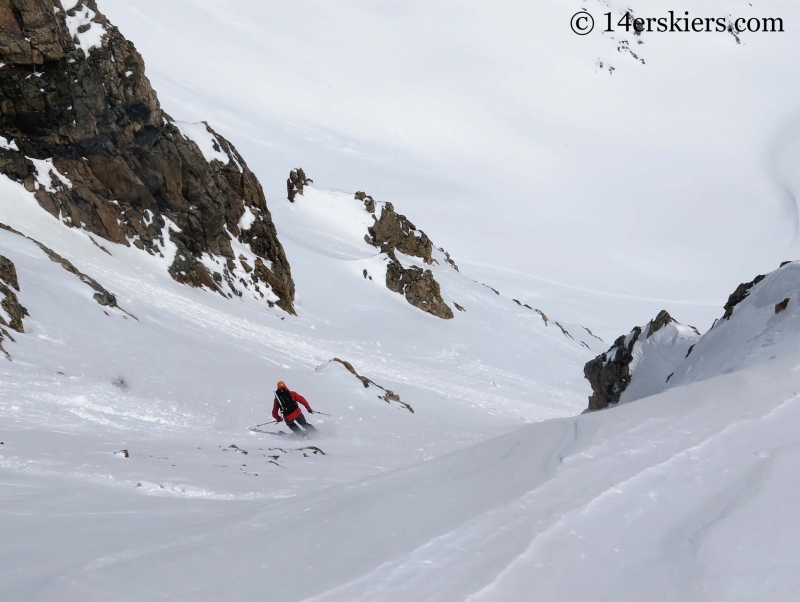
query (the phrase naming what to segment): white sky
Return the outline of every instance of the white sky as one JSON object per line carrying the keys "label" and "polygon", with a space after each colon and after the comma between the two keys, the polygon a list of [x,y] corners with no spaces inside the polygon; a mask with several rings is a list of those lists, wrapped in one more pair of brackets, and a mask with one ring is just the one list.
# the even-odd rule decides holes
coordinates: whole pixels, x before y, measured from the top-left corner
{"label": "white sky", "polygon": [[[367,1],[153,0],[101,0],[100,7],[139,49],[165,109],[177,120],[206,120],[231,139],[260,178],[268,196],[284,196],[287,171],[301,165],[321,187],[366,191],[379,199],[390,200],[457,258],[499,266],[592,290],[648,298],[719,302],[716,306],[663,304],[680,319],[706,329],[736,285],[797,255],[794,201],[775,182],[779,178],[791,193],[799,159],[800,78],[798,72],[800,5],[788,2],[707,1],[699,8],[660,1],[631,6],[638,16],[663,16],[670,10],[690,10],[691,16],[782,16],[786,34],[744,34],[739,46],[729,34],[644,34],[639,46],[632,35],[600,33],[603,12],[628,7],[586,2]],[[617,324],[624,331],[653,317],[653,303],[622,305]],[[569,17],[583,6],[595,15],[599,27],[583,38],[569,29]],[[627,38],[645,66],[616,49]],[[616,67],[613,75],[597,67],[598,60]],[[591,324],[592,295],[585,306]]]}

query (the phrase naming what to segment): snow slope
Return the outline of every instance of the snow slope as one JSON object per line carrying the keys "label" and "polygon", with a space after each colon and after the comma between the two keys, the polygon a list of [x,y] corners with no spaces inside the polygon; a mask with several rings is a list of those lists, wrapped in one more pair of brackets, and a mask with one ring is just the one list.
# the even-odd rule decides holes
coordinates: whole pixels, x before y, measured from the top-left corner
{"label": "snow slope", "polygon": [[[778,269],[764,276],[750,288],[743,300],[734,305],[730,317],[720,317],[709,330],[701,336],[692,328],[672,321],[650,336],[651,323],[641,328],[641,333],[632,348],[632,360],[629,366],[631,381],[620,397],[620,403],[626,403],[656,394],[668,389],[726,374],[800,352],[800,340],[797,335],[800,330],[800,311],[798,311],[797,298],[800,287],[800,263],[787,262]],[[635,333],[635,328],[621,343],[627,348]],[[610,357],[614,355],[614,347],[606,354]]]}
{"label": "snow slope", "polygon": [[[800,314],[798,307],[800,284],[800,262],[790,262],[767,275],[751,288],[747,297],[734,307],[730,319],[720,318],[709,331],[702,336],[690,355],[680,366],[670,381],[670,386],[676,386],[709,378],[773,360],[799,350]],[[776,312],[776,306],[788,299],[784,309]]]}
{"label": "snow slope", "polygon": [[[159,516],[143,522],[162,527],[146,544],[142,533],[127,534],[131,521],[124,515],[117,524],[125,539],[112,545],[102,536],[114,531],[101,525],[75,534],[79,549],[86,543],[98,552],[90,562],[77,559],[52,578],[20,591],[39,600],[149,600],[159,597],[177,600],[257,599],[289,601],[542,600],[793,600],[797,585],[797,560],[794,543],[800,529],[795,510],[800,494],[795,480],[800,419],[796,354],[768,364],[680,388],[609,411],[542,422],[445,457],[362,481],[291,499],[240,507],[236,513],[220,517],[213,506],[201,519],[191,505],[177,521],[168,521],[176,506],[161,498],[147,510]],[[121,513],[141,512],[141,501],[83,488],[88,504],[78,510],[70,499],[66,510],[85,517],[112,506]],[[11,523],[16,532],[26,532],[20,523]],[[34,479],[24,486],[41,487]]]}
{"label": "snow slope", "polygon": [[[554,325],[559,313],[544,306],[551,322],[440,261],[433,267],[447,303],[458,301],[468,310],[445,322],[423,313],[381,284],[383,262],[362,236],[371,218],[352,194],[310,188],[294,203],[270,200],[297,282],[299,315],[293,318],[255,298],[232,299],[179,285],[165,271],[170,259],[95,240],[50,216],[18,184],[0,179],[0,221],[51,247],[117,295],[122,312],[95,304],[91,289],[20,235],[0,229],[0,253],[16,262],[20,285],[19,300],[29,309],[25,333],[3,342],[13,361],[0,363],[0,493],[1,559],[0,596],[9,600],[217,600],[222,597],[281,601],[428,600],[705,600],[792,599],[797,588],[795,471],[798,425],[796,299],[777,315],[773,305],[797,289],[797,264],[788,264],[756,285],[730,318],[704,335],[688,359],[697,364],[665,392],[603,412],[578,417],[589,389],[579,375],[584,362],[606,346],[585,332],[570,338]],[[313,442],[297,442],[246,427],[268,420],[270,391],[280,377],[332,417],[311,417],[324,432]],[[350,360],[361,374],[398,393],[415,411],[378,398],[384,391],[366,387],[332,358]],[[671,323],[652,336],[672,337]],[[563,323],[572,334],[584,329]]]}
{"label": "snow slope", "polygon": [[[232,299],[175,283],[166,272],[175,250],[166,243],[163,258],[100,240],[51,216],[19,185],[0,178],[0,222],[49,247],[116,295],[120,309],[105,308],[93,300],[94,290],[52,260],[30,238],[0,229],[0,254],[15,262],[20,286],[19,299],[31,315],[24,320],[25,332],[3,342],[13,361],[0,362],[0,472],[5,503],[0,511],[0,525],[12,536],[1,551],[0,597],[12,600],[71,595],[65,573],[115,550],[158,540],[173,528],[203,528],[210,519],[231,520],[267,501],[320,490],[437,457],[534,421],[577,413],[588,391],[576,367],[588,358],[596,340],[577,326],[569,336],[534,312],[451,268],[441,255],[434,269],[447,303],[457,300],[468,310],[447,321],[427,315],[384,286],[384,263],[363,237],[372,218],[352,195],[308,188],[295,204],[273,198],[270,206],[285,226],[279,233],[291,262],[298,293],[296,318],[255,298]],[[311,443],[280,438],[274,425],[251,433],[246,427],[270,420],[272,389],[280,378],[307,397],[314,408],[332,415],[311,417],[323,434]],[[385,391],[364,385],[332,358],[350,361],[358,372],[399,395],[413,410],[379,398]]]}

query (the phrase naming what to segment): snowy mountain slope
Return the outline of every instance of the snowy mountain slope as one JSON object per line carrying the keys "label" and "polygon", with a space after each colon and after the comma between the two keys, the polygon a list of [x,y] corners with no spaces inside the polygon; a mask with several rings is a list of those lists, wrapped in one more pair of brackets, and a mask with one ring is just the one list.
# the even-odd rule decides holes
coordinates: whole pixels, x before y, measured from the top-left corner
{"label": "snowy mountain slope", "polygon": [[[292,317],[254,297],[231,298],[179,285],[164,270],[171,260],[103,241],[103,249],[84,231],[68,228],[42,209],[21,185],[0,179],[0,221],[48,246],[105,286],[137,321],[117,311],[107,312],[91,298],[94,291],[45,255],[35,243],[12,232],[0,231],[0,253],[15,262],[20,284],[19,300],[30,312],[24,332],[5,344],[13,360],[3,366],[2,413],[15,434],[7,444],[4,467],[49,476],[65,476],[158,494],[220,498],[280,496],[347,480],[455,449],[525,421],[575,413],[587,389],[573,368],[586,359],[590,350],[542,321],[539,314],[516,305],[442,262],[433,266],[448,301],[459,299],[467,311],[446,322],[423,313],[383,285],[378,251],[364,241],[366,212],[354,196],[308,189],[298,202],[275,201],[273,205],[288,225],[284,239],[296,271],[298,317]],[[272,437],[247,434],[244,427],[269,420],[271,392],[277,379],[284,379],[332,418],[318,418],[330,439],[322,447],[328,455],[303,462],[301,454],[280,454],[292,471],[276,467],[267,484],[255,484],[234,466],[228,472],[214,468],[223,446],[271,446]],[[340,365],[327,363],[335,356],[351,362],[360,373],[398,394],[415,412],[377,398],[385,392],[364,386]],[[70,434],[43,448],[37,443],[55,429]],[[186,458],[182,472],[157,457]],[[111,455],[121,449],[130,449],[132,463]],[[124,390],[111,384],[124,380]],[[363,278],[365,267],[374,277]]]}
{"label": "snowy mountain slope", "polygon": [[[546,324],[536,312],[499,295],[451,267],[443,250],[419,259],[376,247],[365,239],[375,219],[353,195],[307,189],[296,203],[272,199],[295,269],[293,280],[259,184],[231,145],[204,125],[173,122],[160,109],[136,50],[88,2],[51,14],[33,3],[30,14],[1,33],[23,46],[49,38],[47,69],[37,75],[46,99],[39,129],[26,129],[27,92],[37,64],[35,53],[20,53],[2,75],[3,87],[17,95],[3,110],[3,165],[9,177],[0,178],[0,251],[19,275],[19,298],[28,311],[23,332],[5,342],[11,362],[4,366],[0,409],[10,433],[2,460],[6,469],[51,478],[68,478],[146,494],[225,500],[280,497],[344,482],[454,450],[526,422],[574,413],[586,388],[572,368],[585,360],[594,341],[588,333],[571,336]],[[272,390],[283,379],[331,417],[315,417],[327,441],[322,451],[285,444],[274,426],[256,434],[245,427],[269,421]],[[445,322],[426,314],[388,288],[386,257],[402,271],[435,271],[447,303],[464,303],[456,318]],[[101,46],[79,47],[61,26],[80,16],[102,25]],[[103,104],[84,103],[73,121],[61,106],[86,92],[89,98],[109,96]],[[245,281],[262,260],[270,290]],[[77,146],[60,146],[54,130],[64,127]],[[367,387],[334,358],[339,358],[375,385]],[[20,27],[40,32],[32,43]],[[97,304],[96,290],[115,303]],[[378,202],[381,219],[389,206]],[[69,269],[50,260],[57,255]],[[270,295],[282,291],[281,303]],[[84,79],[68,76],[77,69]]]}
{"label": "snowy mountain slope", "polygon": [[800,344],[797,340],[798,320],[797,307],[792,298],[797,296],[800,280],[797,262],[786,262],[771,274],[757,276],[753,281],[741,284],[729,297],[723,316],[702,336],[692,327],[679,324],[665,311],[644,327],[636,327],[626,336],[619,337],[611,348],[587,364],[584,372],[593,389],[588,409],[594,410],[647,397],[671,388],[729,373],[800,352]]}
{"label": "snowy mountain slope", "polygon": [[187,517],[155,541],[105,552],[91,562],[77,562],[56,579],[30,591],[40,600],[71,598],[143,600],[160,595],[179,600],[212,600],[224,595],[240,599],[343,601],[405,600],[505,600],[535,598],[550,600],[792,600],[797,587],[797,561],[792,546],[799,530],[794,508],[798,500],[795,472],[799,415],[796,368],[800,355],[791,355],[774,362],[682,387],[605,412],[542,422],[445,457],[345,486],[248,509],[223,517],[210,516],[185,530]]}
{"label": "snowy mountain slope", "polygon": [[[136,529],[125,545],[157,540],[179,525],[198,527],[214,516],[233,521],[255,501],[294,496],[436,457],[531,421],[577,413],[587,392],[576,368],[592,354],[582,343],[543,321],[539,314],[497,294],[441,261],[432,266],[447,302],[461,302],[466,310],[447,321],[427,315],[385,287],[383,261],[363,237],[371,218],[352,195],[308,188],[296,202],[273,201],[297,285],[296,318],[247,295],[233,299],[176,283],[164,269],[172,260],[99,240],[82,230],[69,228],[45,211],[21,185],[0,178],[0,222],[51,248],[110,291],[128,314],[99,305],[93,298],[94,290],[50,258],[32,239],[0,229],[0,254],[14,262],[20,286],[19,299],[29,312],[22,332],[4,344],[12,359],[0,365],[1,468],[10,501],[0,521],[31,540],[16,576],[4,571],[2,590],[7,599],[44,598],[51,587],[67,596],[60,574],[120,548],[106,538]],[[270,420],[271,392],[277,379],[283,379],[331,417],[313,417],[324,435],[311,443],[323,451],[269,434],[248,432],[245,427]],[[33,511],[56,515],[55,507],[73,509],[49,521],[47,540],[35,539],[36,522],[17,521],[18,492],[45,492],[49,501],[37,500]],[[349,360],[361,374],[395,393],[415,411],[379,398],[385,391],[366,387],[332,357]],[[105,516],[89,531],[76,530],[75,519],[87,512]],[[51,544],[76,550],[68,562]],[[133,512],[138,519],[111,516],[107,512]],[[166,529],[163,516],[184,517]],[[6,546],[3,557],[20,552]],[[191,504],[184,513],[177,503]]]}
{"label": "snowy mountain slope", "polygon": [[800,351],[800,341],[797,336],[800,326],[800,315],[797,304],[800,287],[800,264],[796,262],[787,262],[778,269],[764,276],[759,276],[753,281],[742,285],[731,295],[726,309],[730,307],[729,312],[715,322],[714,326],[700,338],[689,356],[680,365],[670,383],[670,388],[724,374],[769,361]]}
{"label": "snowy mountain slope", "polygon": [[[697,6],[678,6],[666,0],[643,2],[507,2],[499,7],[482,2],[442,0],[432,3],[340,3],[296,0],[265,3],[255,0],[101,0],[101,7],[144,54],[150,76],[167,111],[180,120],[207,121],[237,146],[272,197],[282,195],[287,171],[300,164],[326,187],[365,191],[388,200],[436,236],[436,241],[457,257],[617,296],[577,295],[536,282],[526,290],[545,289],[558,302],[564,295],[575,308],[571,321],[580,322],[591,316],[606,341],[664,310],[703,331],[709,328],[733,283],[797,255],[790,240],[797,219],[794,204],[784,191],[796,191],[798,65],[794,60],[800,39],[791,33],[800,5],[786,1],[712,0]],[[692,17],[778,16],[784,18],[785,34],[742,34],[740,44],[728,33],[602,33],[606,11],[617,21],[629,9],[644,18],[688,10]],[[570,31],[570,17],[582,8],[594,15],[595,31],[583,37]],[[536,307],[493,274],[477,279]],[[625,300],[625,296],[716,304],[708,305]],[[617,49],[625,39],[646,65]],[[613,74],[597,66],[598,60],[615,67]]]}
{"label": "snowy mountain slope", "polygon": [[[694,199],[711,189],[732,206],[713,213],[715,224],[753,214],[748,193],[766,197],[764,179],[752,178],[724,198],[703,161],[682,153],[681,131],[656,118],[659,107],[679,112],[686,89],[661,97],[663,71],[632,80],[642,64],[610,36],[595,37],[585,46],[559,44],[558,61],[547,44],[564,40],[540,17],[541,36],[531,35],[531,21],[507,16],[569,17],[567,6],[490,11],[476,40],[501,31],[506,45],[493,60],[544,44],[548,77],[535,79],[550,100],[530,104],[524,95],[487,113],[477,94],[432,95],[384,88],[372,114],[350,88],[341,104],[362,122],[338,121],[350,144],[314,121],[315,69],[291,69],[278,82],[242,65],[279,63],[280,51],[294,56],[304,29],[324,38],[330,33],[299,18],[293,30],[266,36],[252,16],[273,17],[263,3],[188,2],[124,5],[149,27],[141,39],[168,45],[160,60],[185,53],[193,67],[165,73],[173,107],[225,118],[255,172],[225,140],[204,125],[163,119],[138,57],[88,0],[63,2],[52,39],[14,33],[22,17],[0,4],[1,36],[54,53],[41,74],[34,51],[0,67],[0,83],[26,108],[7,121],[20,131],[0,139],[0,205],[0,279],[15,271],[14,293],[27,310],[16,330],[1,331],[10,362],[0,359],[0,596],[10,600],[389,600],[682,600],[791,599],[797,589],[795,452],[797,444],[796,270],[790,265],[730,297],[728,316],[701,339],[662,392],[664,378],[698,336],[661,316],[623,343],[637,378],[623,394],[638,402],[579,417],[588,389],[579,369],[607,345],[582,326],[581,306],[609,319],[615,295],[590,293],[562,315],[558,294],[540,292],[508,271],[508,289],[469,271],[496,261],[487,249],[518,236],[509,258],[526,265],[555,265],[614,284],[611,274],[659,279],[693,249],[669,244],[652,228],[640,228],[601,258],[581,252],[581,237],[608,224],[570,205],[583,194],[614,219],[602,236],[627,225],[626,201],[607,206],[623,184],[658,193],[646,200]],[[321,172],[351,183],[360,164],[369,183],[386,174],[407,176],[414,221],[433,216],[460,248],[477,254],[458,272],[442,249],[404,253],[368,231],[390,210],[380,194],[375,215],[352,193],[307,186],[291,203],[276,192],[265,199],[254,173],[277,192],[298,149],[325,160]],[[273,388],[279,378],[310,399],[320,436],[310,441],[288,439],[269,421]],[[710,101],[718,138],[697,148],[725,164],[726,177],[762,139],[753,129],[736,133],[742,146],[731,152],[729,124],[742,107],[764,108],[749,96],[729,111]],[[675,68],[716,46],[648,39],[646,49]],[[730,81],[730,65],[744,56],[726,33],[710,77],[688,77],[694,85]],[[448,311],[430,315],[403,275],[427,273]],[[443,42],[438,19],[421,20],[433,35],[403,48],[433,65],[443,55],[425,51]],[[587,86],[596,83],[598,113],[582,113],[564,99]],[[347,39],[379,57],[381,32],[357,20],[359,35]],[[70,119],[72,84],[92,89],[95,106]],[[218,74],[209,55],[233,57],[237,65],[203,91],[191,87]],[[259,259],[275,279],[268,291],[243,280]],[[90,160],[63,143],[74,124],[89,139]],[[51,128],[29,128],[29,106],[53,107]],[[285,99],[310,115],[313,122],[287,123]],[[615,75],[606,74],[606,52],[630,62]],[[656,140],[660,149],[634,170],[628,163]],[[694,97],[687,132],[708,114]],[[404,141],[376,136],[375,123],[386,122]],[[680,288],[671,298],[692,303],[700,288]],[[174,32],[189,24],[194,40],[182,48]],[[331,11],[336,20],[366,13],[356,6]],[[0,318],[12,324],[20,309],[5,303]],[[667,246],[672,252],[662,265],[646,260]],[[563,225],[561,206],[586,223]],[[305,95],[274,101],[282,86]],[[763,40],[753,40],[754,55],[770,57]],[[140,211],[138,191],[159,213]],[[113,32],[114,53],[103,47],[104,32]],[[149,162],[155,140],[169,148]],[[605,65],[585,69],[597,49]],[[126,198],[114,199],[120,173]],[[669,232],[670,219],[660,212],[658,226]],[[103,76],[72,79],[89,68]],[[625,73],[621,91],[608,81]],[[394,9],[413,18],[417,7]],[[454,5],[443,15],[463,18]],[[640,139],[641,124],[656,124]]]}

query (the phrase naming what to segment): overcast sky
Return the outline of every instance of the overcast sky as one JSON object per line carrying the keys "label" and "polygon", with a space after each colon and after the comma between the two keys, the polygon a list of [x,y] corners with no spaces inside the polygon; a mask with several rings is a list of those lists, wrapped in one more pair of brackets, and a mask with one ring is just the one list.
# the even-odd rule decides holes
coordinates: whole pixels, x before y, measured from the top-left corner
{"label": "overcast sky", "polygon": [[[784,18],[784,34],[742,34],[742,45],[727,33],[644,33],[640,39],[624,32],[601,34],[607,10],[617,17],[626,4],[553,0],[495,2],[416,0],[367,1],[157,0],[98,0],[99,6],[141,52],[165,110],[176,120],[208,121],[236,145],[271,197],[284,197],[287,171],[301,165],[320,187],[365,191],[382,200],[390,200],[458,260],[479,262],[571,286],[546,285],[553,299],[562,288],[566,299],[579,287],[608,294],[581,293],[587,313],[622,296],[692,302],[685,304],[658,301],[620,304],[615,324],[626,330],[649,319],[655,307],[664,305],[681,320],[707,328],[737,284],[799,255],[794,191],[800,189],[800,65],[800,5],[790,2],[707,1],[702,4],[655,1],[630,5],[638,17],[662,17],[672,10],[702,17],[772,16]],[[595,16],[597,30],[581,38],[570,31],[570,17],[583,7]],[[645,65],[618,48],[624,39]]]}

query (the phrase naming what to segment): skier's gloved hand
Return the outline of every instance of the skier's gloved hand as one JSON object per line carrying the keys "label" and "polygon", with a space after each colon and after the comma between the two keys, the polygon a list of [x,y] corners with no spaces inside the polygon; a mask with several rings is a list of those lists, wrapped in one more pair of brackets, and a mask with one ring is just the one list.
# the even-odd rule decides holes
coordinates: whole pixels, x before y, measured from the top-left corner
{"label": "skier's gloved hand", "polygon": [[283,418],[279,417],[280,418],[277,418],[276,422],[279,423],[283,422]]}
{"label": "skier's gloved hand", "polygon": [[309,409],[309,413],[312,414],[314,413],[313,409]]}

